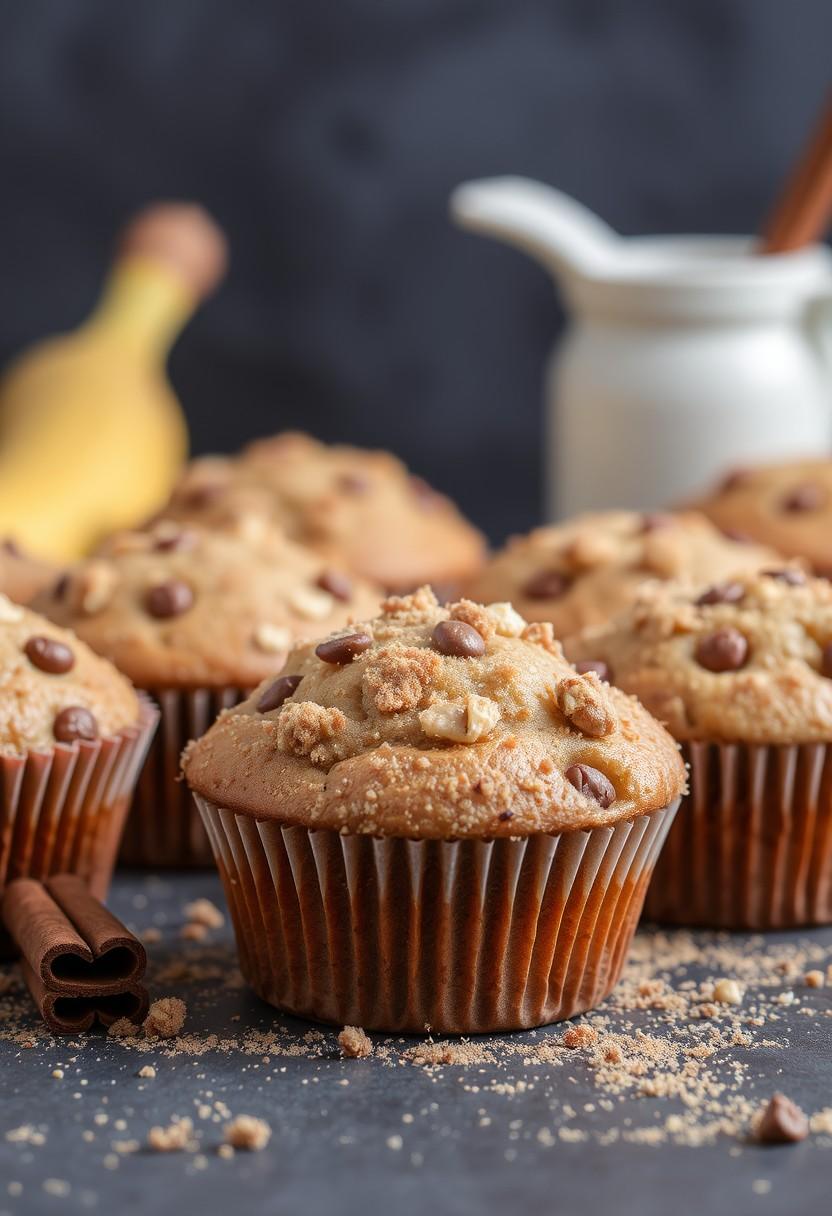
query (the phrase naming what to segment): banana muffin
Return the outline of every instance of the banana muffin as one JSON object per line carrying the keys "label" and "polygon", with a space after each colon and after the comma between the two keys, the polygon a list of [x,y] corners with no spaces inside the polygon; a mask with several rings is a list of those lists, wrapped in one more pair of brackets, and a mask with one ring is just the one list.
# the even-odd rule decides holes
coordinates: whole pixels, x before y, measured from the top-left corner
{"label": "banana muffin", "polygon": [[571,659],[640,699],[680,742],[691,773],[691,784],[658,865],[647,901],[647,914],[661,921],[732,928],[767,929],[832,922],[832,619],[832,586],[782,564],[756,575],[747,573],[707,587],[657,583],[643,589],[635,605],[613,623],[585,631],[567,645]]}
{"label": "banana muffin", "polygon": [[510,601],[529,620],[551,620],[557,637],[565,638],[583,628],[609,619],[631,603],[645,580],[685,578],[697,581],[721,579],[737,571],[752,571],[778,560],[775,551],[726,539],[710,522],[698,514],[643,514],[627,511],[613,511],[580,516],[561,524],[537,528],[528,535],[516,537],[494,556],[468,590],[473,599]]}
{"label": "banana muffin", "polygon": [[243,532],[214,533],[162,520],[145,532],[123,532],[110,539],[98,554],[66,572],[37,602],[45,614],[60,624],[72,627],[95,651],[107,657],[140,688],[146,690],[162,709],[162,726],[140,782],[135,806],[126,830],[122,853],[125,863],[154,866],[211,864],[211,854],[186,789],[178,779],[179,757],[186,743],[204,731],[220,710],[234,704],[270,673],[280,669],[295,642],[310,634],[344,625],[354,616],[363,617],[375,610],[380,593],[363,581],[344,573],[265,526]]}
{"label": "banana muffin", "polygon": [[208,829],[234,921],[243,972],[261,997],[298,1015],[380,1029],[470,1033],[526,1027],[569,1017],[603,1000],[620,974],[654,862],[684,786],[684,769],[675,742],[635,700],[568,665],[549,624],[528,624],[507,604],[480,605],[464,600],[443,609],[425,587],[412,596],[389,598],[377,618],[294,648],[279,676],[263,683],[245,703],[226,713],[185,755],[184,770]]}
{"label": "banana muffin", "polygon": [[135,780],[158,715],[150,704],[141,701],[126,678],[70,632],[0,595],[0,765],[3,791],[0,808],[0,894],[7,882],[22,876],[41,878],[59,872],[74,872],[88,882],[96,896],[103,897],[108,887],[118,841]]}
{"label": "banana muffin", "polygon": [[483,537],[467,522],[450,500],[410,473],[400,461],[389,453],[338,445],[328,446],[300,433],[285,433],[249,444],[237,457],[208,457],[192,461],[163,514],[171,519],[194,520],[219,529],[245,516],[258,515],[277,525],[292,539],[389,590],[411,590],[425,581],[445,589],[459,587],[481,567],[485,550]]}
{"label": "banana muffin", "polygon": [[731,471],[714,490],[694,505],[727,534],[771,545],[786,556],[804,558],[818,576],[832,577],[832,458],[784,462]]}

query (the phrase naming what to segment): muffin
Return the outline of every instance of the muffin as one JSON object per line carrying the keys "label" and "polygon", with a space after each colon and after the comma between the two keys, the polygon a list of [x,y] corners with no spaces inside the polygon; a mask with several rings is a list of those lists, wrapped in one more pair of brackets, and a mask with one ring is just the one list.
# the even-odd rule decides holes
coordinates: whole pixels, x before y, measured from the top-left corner
{"label": "muffin", "polygon": [[162,521],[146,532],[125,532],[113,537],[99,554],[68,571],[38,602],[43,612],[59,624],[71,626],[98,653],[108,658],[159,705],[163,720],[139,783],[135,803],[124,835],[121,858],[125,864],[157,867],[211,865],[211,852],[186,787],[178,779],[180,754],[187,741],[205,731],[220,710],[236,703],[268,675],[281,668],[295,640],[324,629],[332,629],[375,610],[380,594],[368,585],[336,569],[267,528],[219,535]]}
{"label": "muffin", "polygon": [[632,603],[645,580],[684,578],[699,581],[724,578],[736,571],[754,571],[779,560],[774,551],[726,539],[709,521],[694,513],[670,515],[613,511],[583,515],[559,525],[542,527],[511,540],[489,563],[468,589],[471,596],[479,600],[509,600],[529,621],[551,620],[557,636],[566,638],[583,628],[609,619]]}
{"label": "muffin", "polygon": [[286,433],[254,442],[234,458],[208,457],[191,463],[162,515],[181,520],[193,520],[217,529],[248,515],[265,517],[294,540],[315,550],[328,562],[338,561],[350,570],[390,590],[408,591],[427,581],[445,590],[458,588],[480,568],[484,555],[484,539],[447,498],[410,473],[400,461],[388,453],[343,446],[328,446],[302,434]]}
{"label": "muffin", "polygon": [[0,595],[0,770],[3,776],[0,809],[0,894],[7,883],[21,876],[40,878],[59,872],[71,872],[83,878],[99,898],[107,892],[116,850],[130,798],[158,714],[148,702],[142,702],[126,679],[74,635]]}
{"label": "muffin", "polygon": [[645,907],[650,918],[672,923],[743,929],[771,929],[832,922],[832,613],[832,586],[783,566],[757,575],[744,574],[706,588],[656,583],[642,590],[635,605],[612,624],[585,631],[569,643],[568,652],[582,670],[593,670],[639,699],[679,740],[690,769],[690,786],[657,867]]}
{"label": "muffin", "polygon": [[0,593],[17,603],[28,604],[40,592],[55,582],[58,572],[52,564],[23,551],[14,540],[8,538],[0,543]]}
{"label": "muffin", "polygon": [[184,769],[210,835],[234,923],[243,972],[260,997],[296,1015],[393,1031],[474,1033],[528,1027],[573,1016],[602,1000],[618,980],[655,860],[686,780],[677,745],[636,701],[569,666],[549,624],[527,624],[507,603],[484,607],[465,600],[443,609],[425,587],[412,596],[389,598],[376,619],[293,649],[280,675],[263,683],[246,702],[227,713],[185,753]]}
{"label": "muffin", "polygon": [[832,577],[832,459],[816,459],[786,462],[745,469],[738,469],[728,474],[714,491],[695,505],[727,534],[771,545],[788,557],[804,557],[818,576]]}

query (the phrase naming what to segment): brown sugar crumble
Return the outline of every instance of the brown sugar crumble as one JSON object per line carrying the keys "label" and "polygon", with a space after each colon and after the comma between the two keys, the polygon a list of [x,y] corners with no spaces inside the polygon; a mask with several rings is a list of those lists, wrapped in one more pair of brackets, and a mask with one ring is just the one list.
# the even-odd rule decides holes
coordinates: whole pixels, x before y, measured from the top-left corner
{"label": "brown sugar crumble", "polygon": [[225,1143],[233,1148],[251,1151],[261,1151],[266,1147],[271,1137],[271,1128],[267,1122],[253,1116],[243,1114],[236,1117],[224,1127],[223,1132]]}
{"label": "brown sugar crumble", "polygon": [[147,1037],[154,1037],[169,1039],[178,1035],[184,1024],[187,1014],[187,1008],[183,1000],[176,997],[167,997],[154,1001],[151,1005],[147,1016],[143,1024],[142,1029]]}
{"label": "brown sugar crumble", "polygon": [[338,1042],[342,1055],[349,1058],[363,1058],[371,1055],[373,1051],[373,1046],[369,1037],[362,1028],[353,1026],[345,1026],[338,1036]]}

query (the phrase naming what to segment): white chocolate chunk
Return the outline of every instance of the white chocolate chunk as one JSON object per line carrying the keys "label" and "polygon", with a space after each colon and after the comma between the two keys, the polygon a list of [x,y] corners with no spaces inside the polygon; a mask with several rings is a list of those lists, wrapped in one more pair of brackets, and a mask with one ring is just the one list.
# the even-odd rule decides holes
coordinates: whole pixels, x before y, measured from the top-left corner
{"label": "white chocolate chunk", "polygon": [[301,587],[293,590],[289,597],[290,606],[296,613],[308,620],[319,621],[324,619],[332,613],[334,601],[330,594],[322,590]]}
{"label": "white chocolate chunk", "polygon": [[274,654],[283,653],[291,649],[292,643],[292,635],[289,629],[266,622],[259,624],[254,633],[254,642],[259,649],[267,653]]}
{"label": "white chocolate chunk", "polygon": [[22,608],[18,605],[12,602],[6,595],[0,594],[0,623],[12,624],[21,620],[24,614]]}

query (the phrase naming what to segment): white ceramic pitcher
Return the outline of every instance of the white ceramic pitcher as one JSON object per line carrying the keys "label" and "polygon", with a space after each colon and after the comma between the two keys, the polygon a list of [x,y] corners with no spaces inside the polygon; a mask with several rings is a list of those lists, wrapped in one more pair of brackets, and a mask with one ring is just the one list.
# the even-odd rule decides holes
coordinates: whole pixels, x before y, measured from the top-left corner
{"label": "white ceramic pitcher", "polygon": [[558,518],[587,509],[614,507],[654,508],[681,501],[704,488],[727,468],[745,463],[827,452],[832,438],[832,251],[821,245],[781,255],[755,256],[751,238],[693,236],[625,239],[567,195],[525,179],[508,177],[466,183],[453,193],[452,214],[464,227],[497,236],[528,251],[557,278],[571,321],[550,362],[547,378],[547,489],[550,518]]}

